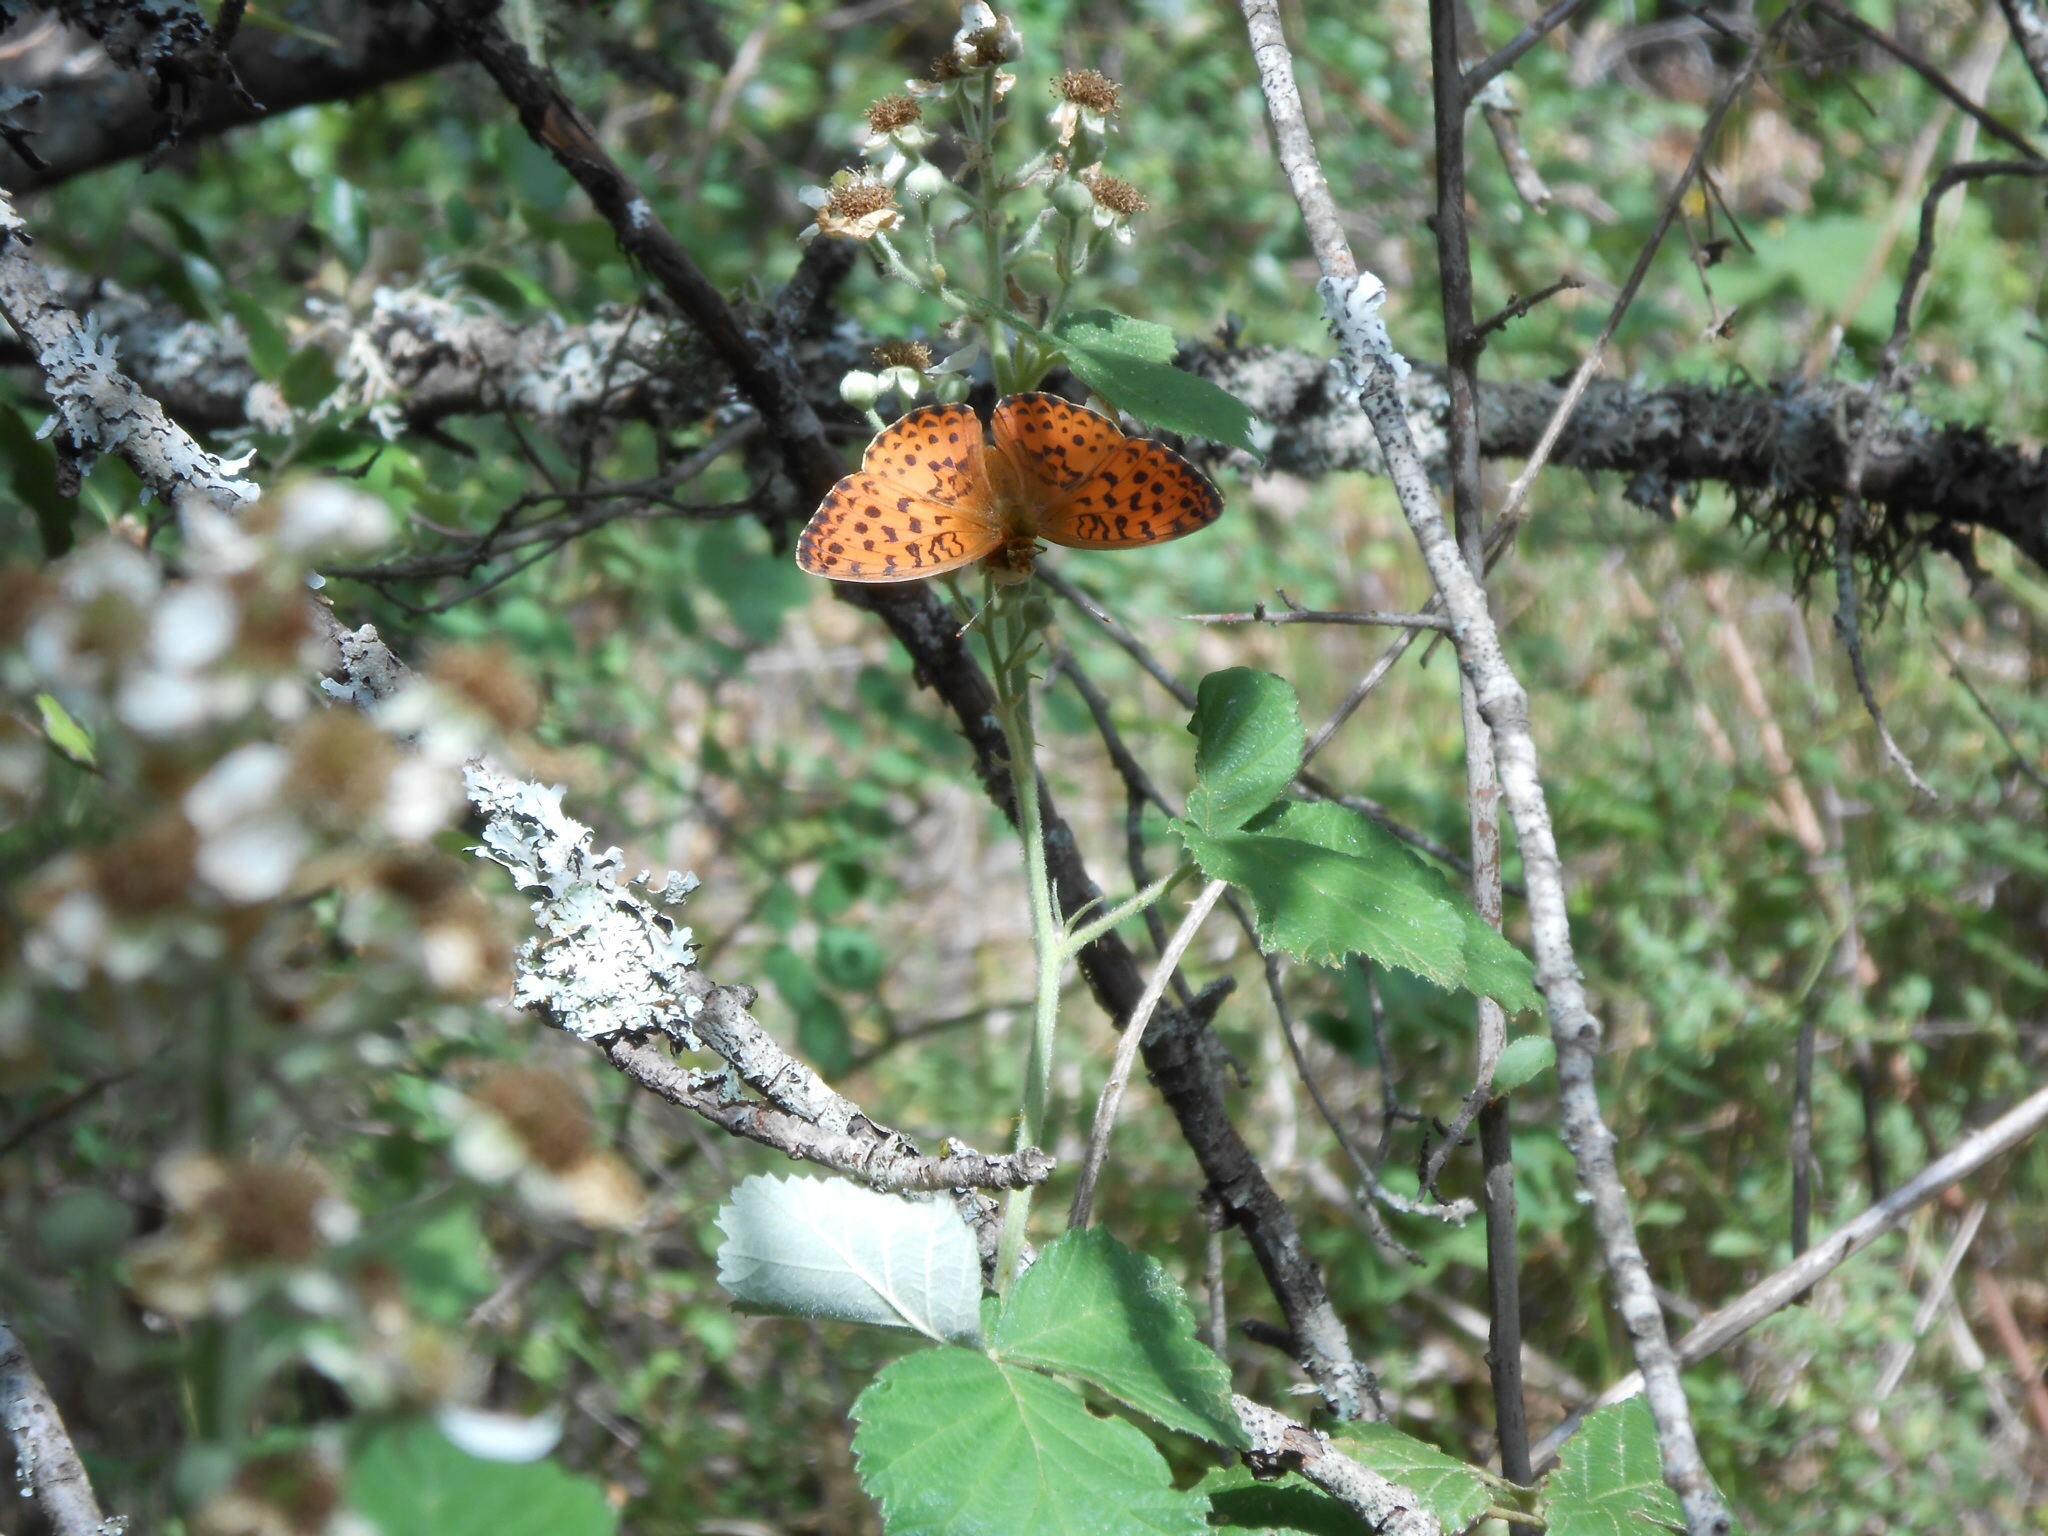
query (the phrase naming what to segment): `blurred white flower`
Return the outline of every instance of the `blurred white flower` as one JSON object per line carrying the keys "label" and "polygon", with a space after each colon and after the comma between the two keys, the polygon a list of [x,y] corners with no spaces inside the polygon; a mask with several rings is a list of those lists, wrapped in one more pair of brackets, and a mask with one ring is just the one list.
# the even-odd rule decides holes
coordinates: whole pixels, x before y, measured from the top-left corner
{"label": "blurred white flower", "polygon": [[285,747],[271,742],[251,742],[226,754],[187,792],[182,806],[188,819],[203,836],[227,829],[231,824],[266,810],[277,800],[290,770],[291,756]]}
{"label": "blurred white flower", "polygon": [[497,1462],[520,1463],[540,1460],[553,1450],[561,1438],[565,1420],[560,1410],[550,1410],[531,1418],[450,1405],[442,1407],[435,1415],[436,1423],[450,1442],[473,1457]]}
{"label": "blurred white flower", "polygon": [[282,495],[276,540],[279,549],[294,555],[358,554],[374,550],[389,541],[395,531],[389,510],[381,500],[341,480],[317,479],[300,482]]}

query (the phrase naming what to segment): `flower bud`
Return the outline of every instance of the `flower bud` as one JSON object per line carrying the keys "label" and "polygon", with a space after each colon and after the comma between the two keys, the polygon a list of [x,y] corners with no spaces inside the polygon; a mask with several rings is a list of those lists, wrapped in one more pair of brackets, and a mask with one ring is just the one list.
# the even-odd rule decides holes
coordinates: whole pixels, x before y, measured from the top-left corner
{"label": "flower bud", "polygon": [[970,383],[967,378],[957,374],[944,376],[932,381],[934,397],[942,404],[961,404],[969,397]]}
{"label": "flower bud", "polygon": [[851,370],[841,379],[840,390],[841,397],[848,405],[860,410],[871,410],[880,399],[885,387],[882,379],[874,373],[858,370]]}
{"label": "flower bud", "polygon": [[903,184],[906,194],[920,201],[926,201],[939,195],[949,184],[947,177],[937,166],[927,161],[921,161],[910,171]]}
{"label": "flower bud", "polygon": [[1058,211],[1071,220],[1078,222],[1092,217],[1095,201],[1094,195],[1088,187],[1074,180],[1060,182],[1052,191],[1051,200]]}

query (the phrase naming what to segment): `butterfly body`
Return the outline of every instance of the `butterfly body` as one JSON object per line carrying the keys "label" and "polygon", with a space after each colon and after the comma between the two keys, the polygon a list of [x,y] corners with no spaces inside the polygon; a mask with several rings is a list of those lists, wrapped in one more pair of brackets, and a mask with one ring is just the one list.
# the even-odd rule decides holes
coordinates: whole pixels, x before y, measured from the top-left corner
{"label": "butterfly body", "polygon": [[1126,436],[1110,419],[1051,395],[1010,396],[998,403],[989,432],[965,405],[920,407],[875,437],[859,471],[844,478],[827,494],[798,543],[797,562],[806,571],[833,579],[876,584],[922,579],[981,561],[1000,583],[1027,579],[1043,541],[1078,548],[1126,548],[1177,538],[1209,525],[1222,512],[1221,494],[1184,459],[1156,442]]}

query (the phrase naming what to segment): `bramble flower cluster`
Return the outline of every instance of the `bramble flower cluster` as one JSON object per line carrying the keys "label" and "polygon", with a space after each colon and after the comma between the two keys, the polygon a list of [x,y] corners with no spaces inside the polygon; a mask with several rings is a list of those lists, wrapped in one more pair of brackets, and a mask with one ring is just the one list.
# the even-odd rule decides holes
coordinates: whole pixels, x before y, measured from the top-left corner
{"label": "bramble flower cluster", "polygon": [[[1056,320],[1105,239],[1127,244],[1149,201],[1136,186],[1107,172],[1100,155],[1122,109],[1122,86],[1095,68],[1064,69],[1048,82],[1057,102],[1047,118],[1053,141],[1014,170],[997,163],[1003,101],[1017,81],[1007,66],[1022,58],[1025,39],[1014,21],[983,0],[967,0],[949,50],[933,62],[929,74],[870,104],[855,140],[865,162],[799,194],[818,213],[798,239],[843,238],[869,245],[885,274],[946,305],[957,317],[946,333],[957,340],[972,326],[1001,393],[1031,387],[1058,356],[1033,334]],[[973,360],[899,364],[878,359],[878,370],[854,369],[841,380],[841,396],[881,429],[880,401],[893,394],[907,406],[927,389],[942,400],[963,398]],[[954,135],[963,169],[957,182],[928,157],[945,131]],[[1027,217],[1008,205],[1027,191],[1044,199]],[[957,258],[941,256],[942,243],[956,236],[965,248]],[[941,107],[954,119],[944,130],[933,119]]]}
{"label": "bramble flower cluster", "polygon": [[[419,1315],[384,1259],[392,1239],[340,1164],[322,1165],[315,1148],[321,1116],[393,1115],[421,1146],[445,1150],[440,1184],[488,1200],[501,1190],[534,1218],[613,1232],[639,1225],[646,1201],[635,1175],[607,1149],[572,1083],[526,1068],[463,1068],[460,1053],[496,1029],[516,963],[511,917],[477,892],[471,862],[437,844],[467,810],[466,768],[485,754],[516,762],[541,711],[540,692],[501,647],[444,646],[417,673],[366,664],[375,631],[340,632],[315,595],[317,564],[374,551],[394,531],[385,505],[344,480],[313,480],[228,513],[195,496],[163,530],[169,559],[132,518],[43,568],[0,567],[0,831],[63,820],[67,851],[0,874],[0,1070],[11,1089],[49,1074],[63,1043],[47,1021],[85,1016],[101,1023],[95,1070],[140,1077],[157,1057],[174,1057],[207,1110],[153,1175],[162,1224],[123,1248],[125,1283],[150,1328],[260,1329],[265,1350],[226,1367],[250,1383],[301,1364],[325,1375],[362,1411],[432,1410],[482,1455],[554,1427],[475,1411],[486,1373],[454,1329]],[[248,1458],[190,1494],[188,1528],[208,1536],[365,1536],[333,1496],[334,1472],[317,1449]],[[302,1094],[294,1151],[267,1150],[262,1104]],[[432,1051],[438,1082],[401,1071],[418,1045]]]}

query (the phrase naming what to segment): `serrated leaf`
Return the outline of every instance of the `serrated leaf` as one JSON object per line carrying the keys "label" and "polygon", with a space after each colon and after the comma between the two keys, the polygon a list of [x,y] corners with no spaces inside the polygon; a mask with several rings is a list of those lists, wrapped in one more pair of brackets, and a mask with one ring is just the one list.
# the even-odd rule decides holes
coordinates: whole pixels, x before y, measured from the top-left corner
{"label": "serrated leaf", "polygon": [[1334,805],[1296,803],[1279,808],[1253,822],[1246,831],[1211,837],[1184,822],[1174,824],[1188,851],[1210,878],[1227,880],[1252,898],[1261,947],[1284,950],[1310,963],[1335,966],[1352,954],[1365,954],[1377,963],[1405,969],[1444,989],[1463,988],[1495,998],[1511,1012],[1535,1005],[1532,972],[1526,958],[1493,931],[1429,869],[1370,821]]}
{"label": "serrated leaf", "polygon": [[1070,343],[1063,345],[1070,372],[1119,409],[1161,429],[1258,453],[1252,434],[1255,416],[1243,402],[1201,376],[1122,351]]}
{"label": "serrated leaf", "polygon": [[1561,1450],[1559,1467],[1546,1482],[1537,1510],[1548,1520],[1551,1536],[1664,1536],[1668,1531],[1686,1529],[1682,1507],[1663,1477],[1654,1422],[1646,1403],[1639,1397],[1594,1413]]}
{"label": "serrated leaf", "polygon": [[1104,1229],[1069,1231],[1047,1247],[1015,1286],[993,1334],[992,1349],[998,1359],[1079,1377],[1162,1425],[1240,1449],[1248,1443],[1230,1401],[1230,1375],[1223,1361],[1199,1340],[1194,1317],[1179,1286],[1153,1258],[1131,1251]]}
{"label": "serrated leaf", "polygon": [[1166,1463],[1144,1433],[1125,1421],[1092,1416],[1077,1392],[1038,1373],[961,1348],[922,1350],[890,1365],[855,1403],[852,1416],[859,1422],[853,1445],[863,1486],[880,1504],[888,1536],[1199,1536],[1207,1530],[1203,1497],[1175,1490]]}
{"label": "serrated leaf", "polygon": [[1074,314],[1060,321],[1054,328],[1055,337],[1064,345],[1100,352],[1118,353],[1157,363],[1172,363],[1178,352],[1177,340],[1171,328],[1104,309],[1097,309]]}
{"label": "serrated leaf", "polygon": [[52,694],[42,693],[35,696],[46,739],[68,758],[87,767],[96,767],[96,751],[91,733],[72,716]]}
{"label": "serrated leaf", "polygon": [[1384,1423],[1348,1423],[1332,1427],[1332,1438],[1351,1459],[1414,1492],[1447,1532],[1463,1530],[1482,1515],[1492,1502],[1486,1481],[1469,1465]]}
{"label": "serrated leaf", "polygon": [[545,1461],[520,1464],[481,1460],[453,1446],[433,1423],[418,1421],[377,1430],[351,1461],[348,1489],[349,1504],[390,1536],[429,1532],[437,1536],[610,1536],[617,1528],[617,1518],[598,1483]]}
{"label": "serrated leaf", "polygon": [[1547,1036],[1527,1036],[1511,1042],[1503,1051],[1496,1065],[1492,1086],[1496,1095],[1511,1092],[1525,1085],[1554,1065],[1557,1056],[1553,1042]]}
{"label": "serrated leaf", "polygon": [[1372,1527],[1354,1510],[1292,1472],[1272,1481],[1260,1480],[1243,1466],[1213,1470],[1194,1490],[1209,1497],[1211,1528],[1250,1532],[1255,1536],[1371,1536]]}
{"label": "serrated leaf", "polygon": [[755,1176],[744,1180],[716,1219],[726,1238],[719,1251],[719,1281],[743,1306],[771,1313],[910,1329],[936,1340],[980,1344],[981,1267],[976,1242],[955,1209],[942,1199],[918,1200],[863,1188],[843,1179]]}
{"label": "serrated leaf", "polygon": [[1196,783],[1188,802],[1188,820],[1204,833],[1232,833],[1275,801],[1300,769],[1305,736],[1294,691],[1284,679],[1245,667],[1211,673],[1200,682],[1196,707],[1187,730],[1197,738],[1195,761]]}

